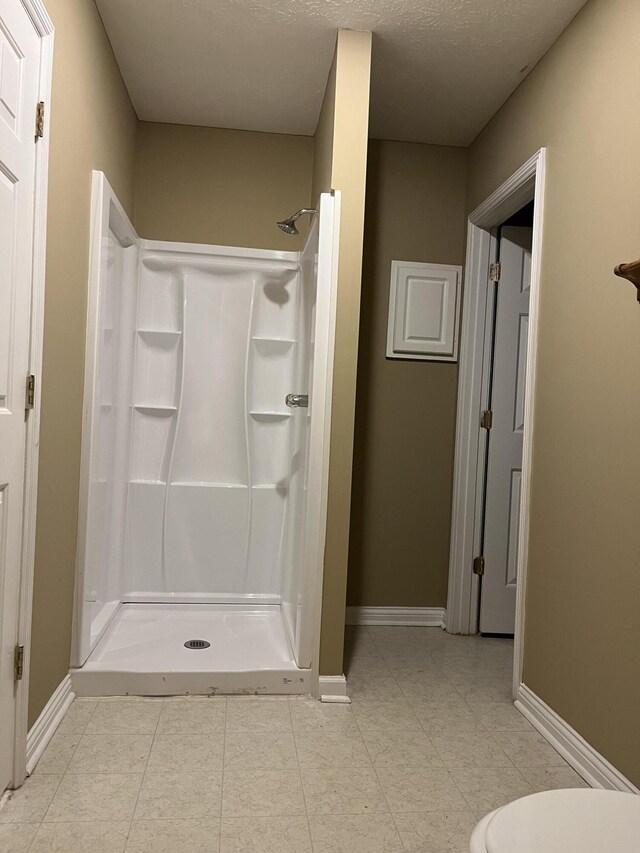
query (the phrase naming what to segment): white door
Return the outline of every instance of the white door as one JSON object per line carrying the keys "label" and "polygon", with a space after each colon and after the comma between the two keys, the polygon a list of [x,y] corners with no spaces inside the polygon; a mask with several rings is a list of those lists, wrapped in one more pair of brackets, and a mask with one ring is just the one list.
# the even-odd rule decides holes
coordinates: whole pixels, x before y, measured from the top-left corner
{"label": "white door", "polygon": [[297,665],[307,669],[312,663],[316,607],[316,596],[320,594],[326,523],[330,419],[332,385],[339,228],[339,195],[321,194],[319,216],[314,218],[305,248],[301,255],[301,268],[294,383],[290,393],[308,396],[308,406],[292,406],[288,505],[283,540],[283,570],[282,611]]}
{"label": "white door", "polygon": [[492,421],[489,433],[485,507],[483,552],[485,563],[482,581],[480,609],[480,631],[484,633],[514,634],[521,487],[526,363],[528,332],[532,228],[507,226],[501,229],[499,249],[501,273],[496,289],[493,361],[490,402]]}
{"label": "white door", "polygon": [[40,40],[20,0],[3,0],[0,16],[0,627],[1,637],[0,678],[0,792],[11,783],[15,716],[14,681],[14,652],[17,639],[18,603],[20,578],[26,436],[25,386],[29,363],[32,274],[32,236],[34,225],[35,159],[35,121],[39,78]]}

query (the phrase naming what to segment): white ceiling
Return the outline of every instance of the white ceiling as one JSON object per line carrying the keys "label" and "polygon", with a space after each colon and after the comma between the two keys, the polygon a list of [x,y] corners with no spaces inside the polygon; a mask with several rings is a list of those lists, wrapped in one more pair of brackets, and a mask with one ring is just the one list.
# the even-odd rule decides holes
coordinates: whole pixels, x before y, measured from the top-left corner
{"label": "white ceiling", "polygon": [[336,30],[341,27],[374,31],[374,43],[371,103],[371,135],[380,138],[467,146],[579,10],[586,0],[96,0],[136,112],[141,120],[309,135],[314,133],[334,47]]}

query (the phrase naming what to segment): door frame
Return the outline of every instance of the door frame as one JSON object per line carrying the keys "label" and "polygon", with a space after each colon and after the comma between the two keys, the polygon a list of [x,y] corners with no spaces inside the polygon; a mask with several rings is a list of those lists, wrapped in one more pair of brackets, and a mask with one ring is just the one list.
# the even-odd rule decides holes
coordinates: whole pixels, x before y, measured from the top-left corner
{"label": "door frame", "polygon": [[31,319],[30,324],[30,373],[36,376],[36,393],[34,403],[26,422],[25,470],[22,545],[19,600],[16,604],[18,611],[18,629],[17,644],[24,647],[24,676],[16,683],[13,776],[13,787],[20,787],[26,777],[30,656],[36,522],[43,344],[47,216],[47,202],[50,124],[50,101],[53,63],[54,27],[42,0],[20,0],[32,22],[41,42],[38,100],[43,101],[46,108],[44,134],[36,143],[36,167],[35,176]]}
{"label": "door frame", "polygon": [[522,679],[526,579],[528,555],[533,430],[538,334],[540,279],[546,161],[546,148],[541,148],[470,214],[468,219],[455,450],[450,560],[447,611],[447,632],[459,634],[472,634],[478,631],[479,580],[473,572],[473,560],[479,548],[486,448],[480,425],[480,416],[487,393],[485,345],[488,326],[487,321],[489,270],[495,248],[495,236],[490,232],[533,199],[534,207],[529,325],[524,412],[522,479],[518,549],[513,681],[514,698]]}

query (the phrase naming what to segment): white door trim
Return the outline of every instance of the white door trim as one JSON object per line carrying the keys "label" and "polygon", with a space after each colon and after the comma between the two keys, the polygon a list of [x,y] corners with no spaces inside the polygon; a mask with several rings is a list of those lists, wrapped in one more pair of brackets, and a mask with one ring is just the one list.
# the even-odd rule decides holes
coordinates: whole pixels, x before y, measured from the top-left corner
{"label": "white door trim", "polygon": [[531,277],[531,293],[527,357],[521,501],[516,609],[513,692],[515,696],[522,679],[524,611],[528,548],[533,413],[535,390],[540,281],[541,248],[543,223],[546,152],[542,147],[469,216],[468,222],[457,417],[447,618],[447,632],[465,634],[476,633],[479,592],[478,578],[473,574],[472,565],[479,537],[484,450],[479,421],[482,405],[484,350],[488,276],[492,238],[489,232],[533,198],[534,214]]}
{"label": "white door trim", "polygon": [[17,684],[13,782],[14,787],[21,785],[26,777],[29,679],[36,520],[42,367],[46,248],[47,201],[49,149],[50,105],[54,36],[54,26],[41,0],[20,0],[41,39],[41,56],[38,98],[46,104],[44,136],[38,140],[36,147],[32,298],[30,356],[30,371],[37,379],[35,403],[27,422],[21,574],[18,608],[18,644],[24,646],[24,676]]}

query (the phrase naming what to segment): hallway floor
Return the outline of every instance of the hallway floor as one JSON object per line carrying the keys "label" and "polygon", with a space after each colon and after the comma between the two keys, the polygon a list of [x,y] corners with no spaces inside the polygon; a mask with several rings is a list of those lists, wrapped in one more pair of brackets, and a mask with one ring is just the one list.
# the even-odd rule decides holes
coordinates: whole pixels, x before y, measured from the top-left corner
{"label": "hallway floor", "polygon": [[495,807],[534,791],[586,785],[581,779],[510,704],[511,641],[447,635],[438,628],[348,628],[345,657],[352,705],[329,705],[303,698],[242,697],[75,700],[30,779],[0,808],[0,853],[18,852],[165,853],[396,853],[468,853],[468,838],[477,819]]}

